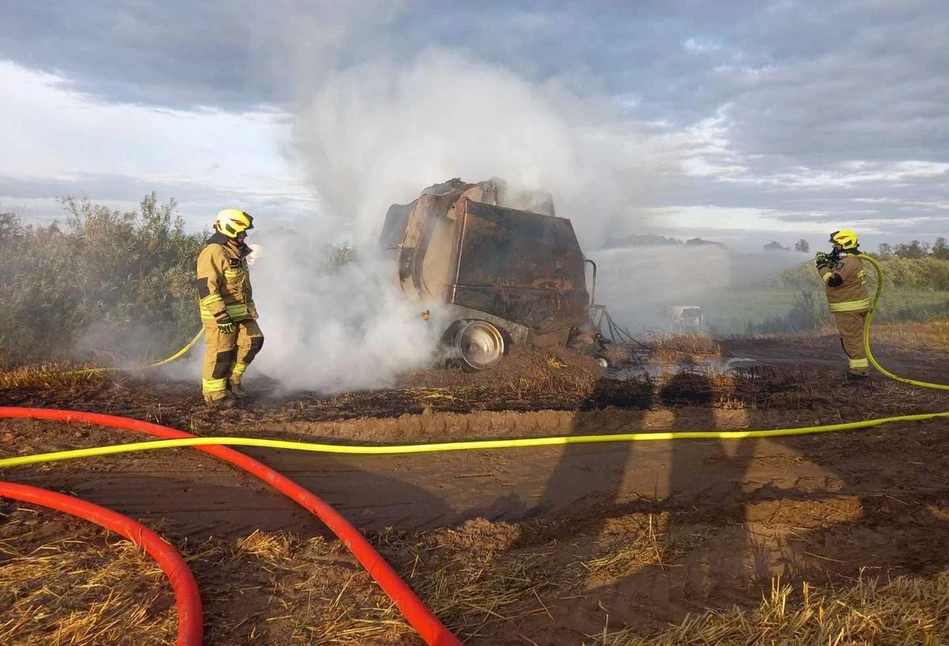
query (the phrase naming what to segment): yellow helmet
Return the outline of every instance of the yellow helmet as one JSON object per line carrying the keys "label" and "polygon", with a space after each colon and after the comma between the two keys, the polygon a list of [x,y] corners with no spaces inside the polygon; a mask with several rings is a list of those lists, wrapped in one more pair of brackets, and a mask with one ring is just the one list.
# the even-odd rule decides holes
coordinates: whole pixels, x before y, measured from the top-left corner
{"label": "yellow helmet", "polygon": [[850,230],[839,230],[830,234],[830,238],[829,242],[839,244],[843,250],[851,250],[856,249],[859,243],[856,233]]}
{"label": "yellow helmet", "polygon": [[218,212],[214,227],[217,231],[230,238],[235,238],[237,234],[253,228],[253,217],[241,210],[235,209],[226,209]]}

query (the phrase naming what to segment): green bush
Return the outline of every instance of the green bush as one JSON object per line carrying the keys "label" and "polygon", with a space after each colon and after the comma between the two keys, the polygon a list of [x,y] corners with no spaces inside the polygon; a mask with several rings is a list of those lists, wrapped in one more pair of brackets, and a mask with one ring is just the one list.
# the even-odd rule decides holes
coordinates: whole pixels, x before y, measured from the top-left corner
{"label": "green bush", "polygon": [[179,348],[199,329],[193,264],[207,234],[186,234],[174,200],[159,205],[155,193],[145,197],[136,211],[122,212],[68,197],[61,201],[67,213],[65,231],[57,222],[45,227],[24,226],[15,214],[0,213],[0,367],[39,362],[81,360],[133,362],[161,356]]}
{"label": "green bush", "polygon": [[[891,287],[904,288],[918,290],[949,291],[949,260],[931,256],[920,258],[879,257],[874,254],[868,254],[880,262],[884,276],[884,289]],[[808,289],[813,285],[816,274],[813,262],[809,261],[776,276],[767,282],[769,287],[797,289]],[[866,262],[868,275],[872,280],[875,276],[875,269]]]}
{"label": "green bush", "polygon": [[[875,322],[923,321],[949,315],[949,260],[938,257],[907,258],[869,254],[880,262],[884,280],[883,296],[874,316]],[[790,305],[778,314],[745,323],[745,332],[749,334],[813,330],[832,323],[824,294],[825,290],[817,275],[813,263],[808,261],[769,280],[766,285],[772,293],[786,293],[785,299]],[[868,289],[872,298],[876,285],[876,270],[867,262]]]}
{"label": "green bush", "polygon": [[770,333],[784,333],[819,329],[830,322],[829,310],[822,294],[814,290],[801,288],[793,294],[791,308],[786,314],[769,317],[759,324],[749,323],[746,330],[747,334]]}
{"label": "green bush", "polygon": [[[98,365],[133,365],[165,357],[181,348],[200,329],[195,276],[196,258],[211,231],[188,235],[173,199],[161,205],[153,192],[134,211],[124,212],[70,197],[61,200],[67,214],[65,228],[56,223],[43,227],[25,226],[14,213],[0,213],[0,369],[46,362],[92,362]],[[329,274],[358,259],[355,248],[348,244],[326,245],[310,254],[314,274]]]}

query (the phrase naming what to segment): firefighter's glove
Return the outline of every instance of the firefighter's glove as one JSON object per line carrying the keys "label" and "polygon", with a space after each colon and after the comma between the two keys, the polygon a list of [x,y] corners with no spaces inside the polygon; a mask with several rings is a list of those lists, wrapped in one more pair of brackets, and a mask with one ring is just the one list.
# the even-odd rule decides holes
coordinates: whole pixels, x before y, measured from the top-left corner
{"label": "firefighter's glove", "polygon": [[816,268],[819,270],[825,267],[829,267],[831,263],[831,257],[827,254],[823,252],[818,252],[816,255],[815,262]]}
{"label": "firefighter's glove", "polygon": [[217,318],[217,323],[218,331],[223,334],[233,334],[235,331],[235,325],[233,321],[229,315],[225,314],[222,316]]}

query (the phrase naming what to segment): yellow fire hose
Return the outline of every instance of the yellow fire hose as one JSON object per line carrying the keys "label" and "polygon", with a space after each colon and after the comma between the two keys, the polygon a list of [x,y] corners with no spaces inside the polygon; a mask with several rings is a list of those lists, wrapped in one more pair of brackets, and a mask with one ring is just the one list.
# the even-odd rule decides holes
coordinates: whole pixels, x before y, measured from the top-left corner
{"label": "yellow fire hose", "polygon": [[936,418],[949,418],[948,412],[907,415],[820,426],[778,429],[737,431],[693,431],[651,432],[599,435],[555,436],[532,438],[398,445],[353,446],[244,437],[208,437],[138,442],[15,457],[0,460],[0,469],[31,464],[159,449],[215,445],[242,446],[340,454],[370,455],[409,454],[509,448],[521,448],[613,442],[658,441],[689,439],[733,439],[766,438],[834,432],[872,427],[899,421],[923,421]]}
{"label": "yellow fire hose", "polygon": [[869,361],[873,366],[877,370],[886,377],[899,382],[925,388],[949,390],[949,385],[919,381],[898,376],[883,368],[877,361],[873,355],[870,348],[869,334],[872,318],[878,301],[881,295],[883,279],[882,274],[882,269],[878,261],[868,255],[860,254],[861,258],[870,262],[876,270],[877,278],[877,284],[873,300],[864,324],[864,346]]}
{"label": "yellow fire hose", "polygon": [[160,361],[147,365],[148,368],[157,368],[169,364],[183,356],[185,354],[194,346],[204,333],[203,328],[195,335],[189,343],[176,353],[169,357]]}
{"label": "yellow fire hose", "polygon": [[[96,367],[66,371],[58,371],[46,373],[26,375],[18,379],[14,378],[11,383],[17,384],[37,376],[47,376],[51,375],[62,376],[75,376],[102,373],[111,372],[119,372],[124,369],[117,367]],[[204,333],[203,328],[182,348],[174,354],[166,358],[156,362],[142,365],[142,369],[158,368],[171,363],[182,357],[185,354],[195,345]]]}
{"label": "yellow fire hose", "polygon": [[[167,448],[215,445],[244,446],[328,453],[361,455],[406,454],[509,448],[519,448],[612,442],[661,441],[688,439],[734,439],[767,438],[836,432],[867,428],[902,421],[923,421],[940,418],[949,418],[949,411],[943,412],[906,415],[835,424],[794,428],[738,431],[697,431],[645,432],[618,434],[571,436],[553,436],[532,438],[398,445],[352,446],[241,437],[210,437],[139,442],[14,457],[0,460],[0,469],[38,463]],[[890,379],[920,387],[949,390],[949,385],[924,382],[897,376],[883,368],[874,358],[870,347],[869,332],[873,313],[882,292],[882,269],[876,260],[865,255],[860,255],[874,266],[878,280],[874,297],[864,326],[864,345],[869,360],[875,368]],[[184,354],[197,340],[200,334],[174,357],[154,365],[167,363]]]}

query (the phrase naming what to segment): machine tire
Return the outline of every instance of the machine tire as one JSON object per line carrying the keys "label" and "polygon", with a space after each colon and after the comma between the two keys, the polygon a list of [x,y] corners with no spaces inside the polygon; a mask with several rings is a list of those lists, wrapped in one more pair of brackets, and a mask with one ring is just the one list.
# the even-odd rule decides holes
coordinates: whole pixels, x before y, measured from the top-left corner
{"label": "machine tire", "polygon": [[455,336],[455,347],[461,360],[463,369],[473,372],[483,370],[496,365],[503,357],[506,352],[506,344],[504,335],[495,325],[483,320],[470,320],[462,323]]}

